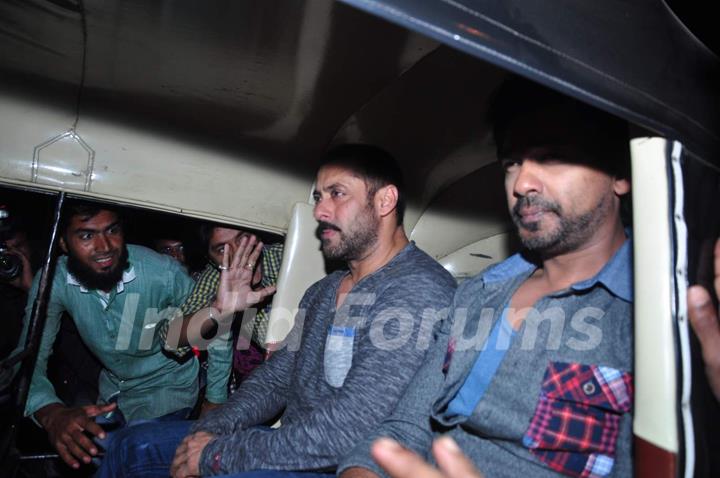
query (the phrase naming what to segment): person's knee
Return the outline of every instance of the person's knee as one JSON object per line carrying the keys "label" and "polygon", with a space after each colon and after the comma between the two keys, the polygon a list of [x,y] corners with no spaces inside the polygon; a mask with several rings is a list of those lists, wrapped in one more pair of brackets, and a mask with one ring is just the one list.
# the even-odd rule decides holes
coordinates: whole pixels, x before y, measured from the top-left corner
{"label": "person's knee", "polygon": [[98,473],[98,477],[131,477],[136,478],[167,477],[170,464],[177,447],[188,432],[191,422],[180,421],[176,422],[150,422],[127,427],[117,432],[108,445],[101,469],[105,474]]}
{"label": "person's knee", "polygon": [[128,427],[117,431],[112,438],[105,451],[105,456],[104,461],[108,460],[117,466],[118,470],[127,465],[143,460],[147,451],[153,444],[148,440],[149,435],[144,432],[144,426],[140,425],[133,427]]}

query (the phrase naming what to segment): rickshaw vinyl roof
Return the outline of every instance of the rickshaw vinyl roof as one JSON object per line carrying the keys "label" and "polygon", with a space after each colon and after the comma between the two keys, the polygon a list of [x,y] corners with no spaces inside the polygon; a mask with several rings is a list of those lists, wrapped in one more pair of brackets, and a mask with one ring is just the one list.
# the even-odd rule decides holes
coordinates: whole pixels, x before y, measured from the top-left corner
{"label": "rickshaw vinyl roof", "polygon": [[[720,81],[720,60],[691,35],[660,0],[602,1],[558,0],[552,3],[527,0],[492,2],[473,0],[157,0],[0,0],[0,179],[5,183],[59,190],[283,233],[287,227],[292,203],[308,201],[317,159],[331,143],[347,141],[371,142],[391,151],[405,169],[410,201],[406,224],[410,230],[443,190],[495,160],[482,117],[488,96],[509,69],[682,142],[699,157],[720,166],[718,85]],[[34,152],[49,145],[72,156],[92,151],[94,164],[55,163],[52,155],[34,158]],[[31,180],[31,167],[44,166],[43,174]]]}
{"label": "rickshaw vinyl roof", "polygon": [[707,161],[720,165],[720,103],[719,98],[720,60],[687,29],[662,0],[600,1],[557,0],[550,3],[531,0],[506,0],[499,2],[476,0],[340,0],[349,4],[426,35],[450,46],[534,80],[684,143],[689,149]]}

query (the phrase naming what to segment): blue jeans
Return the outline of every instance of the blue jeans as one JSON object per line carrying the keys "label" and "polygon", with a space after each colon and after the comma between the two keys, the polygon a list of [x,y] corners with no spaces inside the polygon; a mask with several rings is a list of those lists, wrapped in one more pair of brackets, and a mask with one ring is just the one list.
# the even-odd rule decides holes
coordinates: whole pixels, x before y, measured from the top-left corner
{"label": "blue jeans", "polygon": [[336,475],[333,473],[324,473],[308,472],[288,471],[266,470],[256,470],[230,475],[224,475],[217,478],[330,478]]}
{"label": "blue jeans", "polygon": [[95,475],[96,478],[128,477],[151,477],[155,476],[165,478],[169,477],[169,468],[174,456],[176,448],[188,433],[192,422],[188,420],[178,420],[181,416],[175,416],[173,421],[170,415],[162,418],[135,424],[131,423],[125,427],[114,431],[105,448],[105,454]]}
{"label": "blue jeans", "polygon": [[[168,421],[161,423],[147,423],[131,427],[118,431],[102,462],[102,464],[95,477],[100,478],[168,478],[169,470],[177,448],[182,440],[189,432],[192,421]],[[236,478],[329,478],[335,475],[320,473],[265,470],[257,470],[226,476]]]}

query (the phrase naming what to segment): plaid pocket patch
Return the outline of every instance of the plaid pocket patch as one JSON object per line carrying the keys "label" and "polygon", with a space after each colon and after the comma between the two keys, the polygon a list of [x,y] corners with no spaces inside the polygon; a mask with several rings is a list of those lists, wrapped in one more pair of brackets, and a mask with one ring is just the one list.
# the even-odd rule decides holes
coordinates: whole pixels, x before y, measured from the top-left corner
{"label": "plaid pocket patch", "polygon": [[551,362],[547,367],[538,403],[529,427],[523,438],[523,443],[540,460],[552,469],[569,476],[593,478],[607,476],[612,469],[619,430],[621,415],[631,410],[632,403],[632,379],[631,374],[607,367],[574,363]]}

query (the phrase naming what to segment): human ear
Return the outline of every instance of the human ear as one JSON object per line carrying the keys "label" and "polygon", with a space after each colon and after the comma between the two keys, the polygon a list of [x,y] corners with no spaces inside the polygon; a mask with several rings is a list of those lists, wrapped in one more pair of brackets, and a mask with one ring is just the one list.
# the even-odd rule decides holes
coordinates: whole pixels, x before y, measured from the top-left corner
{"label": "human ear", "polygon": [[376,204],[376,208],[381,217],[389,215],[392,211],[396,209],[398,200],[398,191],[396,186],[391,184],[383,187],[378,190],[375,196]]}
{"label": "human ear", "polygon": [[613,190],[617,196],[621,196],[629,193],[631,188],[629,179],[619,179],[615,178],[613,182]]}
{"label": "human ear", "polygon": [[60,237],[59,242],[59,244],[63,252],[66,254],[68,253],[68,249],[64,237]]}

